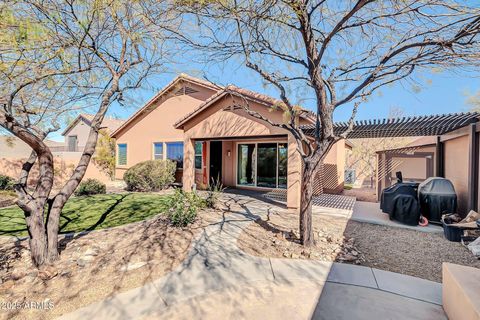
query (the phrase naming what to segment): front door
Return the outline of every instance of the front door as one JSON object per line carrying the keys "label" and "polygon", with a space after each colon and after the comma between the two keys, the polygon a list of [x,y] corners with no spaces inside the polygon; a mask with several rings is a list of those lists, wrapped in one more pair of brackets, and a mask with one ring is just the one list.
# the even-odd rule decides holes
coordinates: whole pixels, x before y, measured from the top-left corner
{"label": "front door", "polygon": [[222,171],[222,141],[211,141],[210,144],[210,176],[209,183],[215,183],[218,181],[222,181],[221,173]]}

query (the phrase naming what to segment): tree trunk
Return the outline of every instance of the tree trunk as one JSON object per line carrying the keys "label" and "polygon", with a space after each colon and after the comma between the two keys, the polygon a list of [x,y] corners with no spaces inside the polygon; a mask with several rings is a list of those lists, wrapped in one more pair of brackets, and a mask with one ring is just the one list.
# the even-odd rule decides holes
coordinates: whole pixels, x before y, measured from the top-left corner
{"label": "tree trunk", "polygon": [[47,255],[47,262],[52,263],[57,260],[59,256],[58,247],[58,235],[59,229],[60,215],[65,203],[58,205],[55,197],[54,201],[50,202],[49,205],[47,219],[47,238],[48,242],[47,249],[48,250]]}
{"label": "tree trunk", "polygon": [[45,230],[45,224],[43,218],[43,208],[41,204],[37,204],[37,206],[32,210],[25,212],[27,228],[29,235],[29,243],[31,254],[31,258],[35,266],[41,266],[46,262],[47,258],[47,240]]}
{"label": "tree trunk", "polygon": [[303,246],[311,246],[314,244],[314,240],[312,224],[312,205],[313,189],[312,182],[314,174],[314,167],[312,161],[308,160],[304,161],[304,166],[302,174],[301,187],[301,198],[299,220],[300,218],[300,240]]}

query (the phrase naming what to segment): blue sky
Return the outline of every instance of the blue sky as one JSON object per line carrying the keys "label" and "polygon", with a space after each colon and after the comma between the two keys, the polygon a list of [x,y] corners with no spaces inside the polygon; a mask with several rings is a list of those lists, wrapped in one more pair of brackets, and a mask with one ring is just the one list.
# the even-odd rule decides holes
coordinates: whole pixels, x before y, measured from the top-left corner
{"label": "blue sky", "polygon": [[[413,79],[423,84],[420,91],[414,89],[410,83],[398,83],[392,86],[382,88],[380,92],[375,93],[369,100],[361,105],[358,111],[356,119],[360,120],[369,119],[375,119],[388,117],[391,108],[401,109],[405,116],[437,114],[469,111],[472,106],[466,105],[466,92],[472,93],[480,90],[480,77],[470,74],[456,74],[446,72],[430,74],[416,74]],[[112,105],[107,115],[117,118],[126,119],[137,110],[160,89],[174,78],[176,74],[184,72],[200,78],[204,78],[222,85],[232,84],[278,98],[278,92],[275,88],[264,85],[261,78],[254,72],[246,69],[239,64],[230,63],[223,65],[212,65],[205,67],[198,65],[194,67],[186,65],[179,65],[170,72],[152,77],[145,87],[129,94],[133,100],[126,106]],[[337,109],[334,116],[335,121],[345,121],[350,117],[351,105],[346,105]],[[312,109],[313,105],[313,99],[307,99],[301,103],[307,108]],[[49,138],[57,141],[62,138],[58,132]],[[183,115],[179,114],[179,118]]]}

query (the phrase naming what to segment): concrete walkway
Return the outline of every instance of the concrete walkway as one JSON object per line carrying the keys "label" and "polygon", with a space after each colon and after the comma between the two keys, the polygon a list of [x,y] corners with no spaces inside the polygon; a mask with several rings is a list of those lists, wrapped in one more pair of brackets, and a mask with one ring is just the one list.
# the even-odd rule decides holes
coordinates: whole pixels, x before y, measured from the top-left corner
{"label": "concrete walkway", "polygon": [[313,211],[314,214],[318,214],[345,218],[353,221],[364,222],[379,225],[408,229],[422,232],[437,233],[443,233],[443,228],[438,225],[430,224],[426,227],[416,226],[411,226],[390,220],[387,214],[383,213],[380,208],[380,204],[371,202],[356,201],[352,209],[314,206]]}
{"label": "concrete walkway", "polygon": [[186,260],[172,272],[160,279],[141,287],[122,293],[103,301],[84,307],[62,317],[62,319],[214,319],[222,318],[247,319],[371,319],[378,318],[401,319],[446,319],[441,304],[441,284],[421,279],[365,267],[316,261],[259,258],[248,255],[237,247],[236,240],[243,229],[253,220],[284,209],[249,197],[226,193],[224,197],[225,213],[218,222],[207,227],[196,240]]}

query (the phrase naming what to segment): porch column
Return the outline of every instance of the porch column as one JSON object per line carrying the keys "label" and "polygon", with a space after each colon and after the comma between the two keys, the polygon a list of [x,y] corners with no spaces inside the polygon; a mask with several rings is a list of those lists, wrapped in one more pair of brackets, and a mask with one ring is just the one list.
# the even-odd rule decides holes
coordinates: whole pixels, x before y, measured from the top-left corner
{"label": "porch column", "polygon": [[184,152],[183,175],[183,190],[187,192],[192,191],[193,186],[195,182],[194,159],[195,152],[194,149],[194,141],[187,136],[185,136],[184,143]]}
{"label": "porch column", "polygon": [[444,144],[441,140],[441,136],[437,136],[436,144],[435,159],[436,161],[435,176],[440,177],[444,177]]}
{"label": "porch column", "polygon": [[295,208],[295,209],[300,207],[301,191],[301,157],[297,150],[297,144],[295,140],[291,134],[288,134],[288,154],[287,177],[287,207],[290,208]]}
{"label": "porch column", "polygon": [[476,123],[471,123],[469,129],[469,153],[468,176],[468,210],[477,210],[478,181],[479,159],[479,150],[478,135],[476,131]]}

